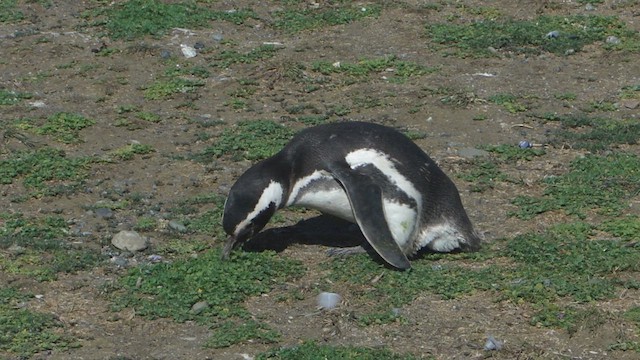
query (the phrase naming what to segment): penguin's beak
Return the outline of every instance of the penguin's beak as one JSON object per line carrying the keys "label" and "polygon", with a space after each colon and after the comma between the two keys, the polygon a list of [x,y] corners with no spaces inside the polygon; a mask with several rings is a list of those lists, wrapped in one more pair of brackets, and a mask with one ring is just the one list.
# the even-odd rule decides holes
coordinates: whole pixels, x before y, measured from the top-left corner
{"label": "penguin's beak", "polygon": [[236,237],[232,235],[227,238],[227,239],[221,254],[221,260],[224,260],[223,261],[228,259],[231,252],[235,246],[237,242],[237,237]]}
{"label": "penguin's beak", "polygon": [[242,244],[248,239],[252,237],[255,231],[255,227],[254,224],[250,224],[234,234],[231,234],[227,239],[223,248],[221,255],[221,260],[227,260],[229,257],[231,252],[238,244]]}

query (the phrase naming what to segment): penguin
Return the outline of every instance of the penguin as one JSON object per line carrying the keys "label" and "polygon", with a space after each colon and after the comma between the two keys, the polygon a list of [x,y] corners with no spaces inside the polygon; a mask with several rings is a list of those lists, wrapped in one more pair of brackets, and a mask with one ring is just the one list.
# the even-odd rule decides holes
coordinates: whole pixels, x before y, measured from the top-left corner
{"label": "penguin", "polygon": [[349,121],[319,125],[302,130],[278,153],[253,165],[239,177],[231,188],[225,203],[222,222],[224,230],[229,236],[222,250],[221,258],[226,260],[236,245],[244,242],[262,230],[277,210],[292,206],[312,208],[357,224],[369,244],[384,261],[397,269],[406,270],[412,267],[408,259],[424,248],[435,252],[474,251],[479,249],[481,240],[475,231],[461,201],[458,190],[451,180],[425,152],[406,136],[395,129],[374,123]]}

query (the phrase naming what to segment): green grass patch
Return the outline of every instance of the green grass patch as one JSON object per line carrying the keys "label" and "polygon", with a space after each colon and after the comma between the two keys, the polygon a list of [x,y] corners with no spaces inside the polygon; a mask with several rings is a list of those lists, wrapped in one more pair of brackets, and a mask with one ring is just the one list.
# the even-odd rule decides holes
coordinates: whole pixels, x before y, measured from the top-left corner
{"label": "green grass patch", "polygon": [[192,155],[192,160],[203,162],[209,162],[213,159],[223,156],[229,156],[235,159],[257,160],[266,158],[272,156],[282,148],[294,136],[294,131],[290,128],[269,120],[257,120],[255,121],[243,121],[234,126],[226,128],[223,131],[217,138],[214,145],[207,148],[201,153]]}
{"label": "green grass patch", "polygon": [[623,209],[627,207],[627,201],[640,192],[640,158],[633,154],[616,153],[604,156],[589,155],[572,161],[569,166],[570,171],[563,175],[546,177],[543,181],[545,191],[541,197],[517,196],[512,203],[520,208],[512,214],[524,219],[530,219],[541,213],[554,210],[562,210],[571,215],[584,216],[586,211],[594,209],[605,215],[619,215]]}
{"label": "green grass patch", "polygon": [[158,123],[161,121],[161,117],[155,113],[143,111],[142,111],[135,113],[135,117],[141,120],[148,122],[154,123]]}
{"label": "green grass patch", "polygon": [[236,63],[248,64],[273,57],[280,48],[278,48],[272,45],[262,45],[254,49],[253,49],[246,53],[241,53],[234,50],[226,50],[214,57],[214,60],[211,65],[217,67],[226,68]]}
{"label": "green grass patch", "polygon": [[[493,55],[490,48],[505,52],[536,54],[547,52],[561,55],[570,53],[570,50],[579,51],[586,45],[603,41],[609,36],[616,36],[621,39],[620,45],[606,44],[609,49],[626,49],[634,52],[640,50],[640,36],[616,17],[597,15],[573,15],[571,16],[541,16],[532,20],[496,19],[463,24],[443,23],[427,25],[427,33],[433,43],[437,44],[441,48],[452,48],[454,54],[460,56],[489,56]],[[546,36],[553,31],[558,31],[557,36]]]}
{"label": "green grass patch", "polygon": [[220,20],[241,24],[248,19],[257,17],[251,10],[221,11],[216,11],[197,5],[193,2],[168,3],[156,0],[130,0],[114,6],[105,11],[106,18],[104,25],[111,39],[132,39],[147,35],[162,36],[169,30],[173,28],[201,28],[209,26],[211,21]]}
{"label": "green grass patch", "polygon": [[25,17],[21,10],[17,6],[17,0],[0,0],[0,23],[11,22],[17,22],[23,20]]}
{"label": "green grass patch", "polygon": [[520,148],[519,146],[508,144],[501,144],[499,145],[487,145],[481,146],[481,148],[497,156],[498,160],[504,162],[528,161],[536,157],[546,154],[545,149],[527,148]]}
{"label": "green grass patch", "polygon": [[[222,219],[225,197],[216,193],[212,193],[190,198],[181,201],[177,204],[169,209],[173,218],[177,219],[186,226],[189,231],[210,236],[214,236],[218,239],[224,239],[226,235],[220,225],[220,220]],[[204,212],[200,208],[205,208]],[[212,206],[214,208],[206,208]]]}
{"label": "green grass patch", "polygon": [[640,219],[636,216],[626,216],[621,218],[609,219],[605,220],[598,228],[603,231],[605,231],[616,237],[624,240],[631,241],[637,240],[640,233]]}
{"label": "green grass patch", "polygon": [[[11,91],[0,89],[0,105],[13,105],[18,103],[24,99],[28,99],[32,98],[32,94],[20,92]],[[2,11],[1,9],[0,7],[0,11]]]}
{"label": "green grass patch", "polygon": [[22,275],[33,277],[40,281],[54,280],[59,272],[71,273],[91,268],[101,262],[102,258],[97,251],[82,249],[72,246],[67,240],[69,236],[67,232],[68,226],[63,217],[51,216],[40,218],[29,218],[19,214],[0,213],[0,249],[7,250],[0,253],[0,269],[6,273]]}
{"label": "green grass patch", "polygon": [[151,231],[155,229],[158,223],[157,219],[153,217],[145,216],[139,218],[133,228],[137,231]]}
{"label": "green grass patch", "polygon": [[[234,252],[229,261],[220,261],[220,251],[210,251],[200,255],[196,258],[177,260],[172,263],[162,263],[141,266],[132,270],[120,280],[121,289],[115,292],[112,297],[114,311],[129,307],[135,309],[137,315],[152,318],[170,318],[179,322],[191,320],[217,329],[209,343],[210,347],[227,346],[252,339],[267,341],[275,340],[278,335],[260,324],[251,321],[249,313],[243,305],[247,298],[270,292],[273,288],[304,274],[304,267],[298,262],[277,256],[272,252],[252,253]],[[192,305],[204,301],[208,305],[199,311],[191,311]],[[241,325],[232,331],[226,331],[233,326],[228,321],[233,321]]]}
{"label": "green grass patch", "polygon": [[371,59],[363,59],[355,63],[341,63],[338,65],[328,61],[320,61],[314,62],[311,66],[311,70],[325,75],[342,74],[350,77],[352,82],[371,75],[384,73],[390,81],[399,82],[403,82],[411,77],[415,77],[435,72],[438,68],[429,67],[410,62],[400,60],[395,56],[386,56],[386,57]]}
{"label": "green grass patch", "polygon": [[594,152],[610,149],[613,146],[621,144],[637,144],[640,139],[640,121],[633,119],[614,119],[598,117],[592,117],[582,114],[576,115],[564,115],[560,116],[554,115],[548,116],[546,119],[550,121],[557,121],[561,123],[562,129],[556,133],[552,143],[559,145],[567,145],[577,149],[585,149]]}
{"label": "green grass patch", "polygon": [[144,92],[144,98],[148,100],[160,100],[167,99],[178,93],[188,93],[195,92],[197,88],[205,85],[204,81],[200,80],[187,79],[183,78],[171,78],[167,79],[162,79],[158,80],[146,88]]}
{"label": "green grass patch", "polygon": [[257,321],[249,319],[238,319],[225,321],[218,325],[214,326],[212,335],[203,346],[213,348],[221,348],[228,347],[235,344],[251,341],[253,343],[257,342],[264,343],[276,343],[281,337],[279,333],[271,329],[266,325]]}
{"label": "green grass patch", "polygon": [[337,2],[324,4],[316,9],[308,9],[306,4],[302,4],[298,7],[290,6],[275,14],[275,19],[273,26],[284,31],[292,33],[331,26],[346,24],[365,18],[372,17],[378,17],[382,11],[380,5],[371,4],[361,5],[352,3],[348,1],[337,1]]}
{"label": "green grass patch", "polygon": [[556,296],[570,296],[578,302],[587,302],[615,297],[615,287],[619,285],[625,286],[625,282],[616,276],[620,273],[640,271],[637,250],[620,241],[610,240],[593,240],[594,226],[580,222],[553,226],[542,234],[526,234],[517,236],[507,243],[506,254],[518,264],[517,280],[518,286],[506,288],[508,297],[516,297],[535,303],[554,300]]}
{"label": "green grass patch", "polygon": [[620,98],[625,99],[631,99],[640,98],[640,85],[634,85],[630,86],[626,86],[621,89]]}
{"label": "green grass patch", "polygon": [[470,163],[470,168],[457,176],[461,179],[471,183],[471,191],[476,192],[482,192],[494,188],[496,182],[506,181],[509,179],[507,175],[502,172],[494,161],[488,160],[475,160]]}
{"label": "green grass patch", "polygon": [[7,158],[0,161],[0,183],[5,184],[11,184],[17,179],[21,179],[25,187],[35,190],[37,194],[42,194],[47,195],[55,193],[55,188],[60,186],[73,188],[80,184],[86,177],[88,165],[93,161],[89,158],[68,158],[63,150],[51,148],[42,148],[32,151],[17,152],[12,154]]}
{"label": "green grass patch", "polygon": [[71,337],[63,334],[59,330],[63,325],[54,315],[36,312],[26,309],[20,309],[15,307],[17,303],[28,300],[33,295],[26,295],[11,287],[1,287],[0,292],[0,351],[6,351],[21,358],[28,358],[36,353],[47,350],[60,350],[78,346]]}
{"label": "green grass patch", "polygon": [[114,157],[120,160],[125,161],[133,159],[135,155],[139,155],[150,154],[156,150],[150,145],[146,144],[133,143],[120,148],[115,150],[110,153],[109,157]]}
{"label": "green grass patch", "polygon": [[496,94],[489,97],[489,101],[502,106],[511,113],[515,113],[527,111],[527,107],[519,102],[517,96],[510,94]]}
{"label": "green grass patch", "polygon": [[351,346],[341,346],[321,345],[314,342],[307,341],[298,346],[274,349],[258,354],[256,360],[267,360],[271,359],[282,360],[297,360],[301,359],[308,360],[324,360],[328,359],[337,360],[407,360],[418,359],[410,355],[404,355],[396,354],[385,348],[378,347],[374,348]]}
{"label": "green grass patch", "polygon": [[37,125],[34,120],[26,118],[20,119],[16,122],[16,126],[22,129],[32,131],[40,135],[50,135],[58,141],[67,144],[81,143],[80,131],[95,124],[95,121],[78,114],[63,112],[59,112],[47,118],[42,125]]}
{"label": "green grass patch", "polygon": [[[499,300],[531,304],[536,311],[537,317],[532,324],[570,328],[580,321],[580,309],[560,305],[562,299],[579,303],[585,303],[615,297],[620,287],[634,287],[632,283],[625,279],[631,273],[640,272],[637,250],[620,241],[593,239],[595,226],[579,222],[550,227],[546,232],[523,234],[507,240],[500,240],[495,249],[489,246],[477,253],[467,254],[425,254],[423,259],[412,261],[412,271],[400,272],[387,269],[364,255],[335,260],[328,264],[331,281],[348,283],[352,303],[360,302],[373,305],[370,311],[354,314],[361,324],[366,325],[402,320],[402,307],[410,303],[421,294],[429,293],[439,295],[445,299],[456,298],[482,291],[494,292]],[[394,308],[399,308],[400,312],[393,312]]]}
{"label": "green grass patch", "polygon": [[198,78],[204,79],[209,78],[211,74],[209,70],[205,67],[200,65],[195,65],[191,66],[187,64],[179,64],[170,64],[165,71],[165,75],[169,77],[184,76],[194,76]]}

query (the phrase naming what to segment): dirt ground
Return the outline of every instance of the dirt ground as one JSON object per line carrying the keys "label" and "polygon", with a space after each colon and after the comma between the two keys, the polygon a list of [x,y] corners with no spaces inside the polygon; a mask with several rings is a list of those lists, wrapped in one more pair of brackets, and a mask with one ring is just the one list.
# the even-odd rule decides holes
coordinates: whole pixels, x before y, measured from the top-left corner
{"label": "dirt ground", "polygon": [[[365,19],[348,24],[289,34],[267,26],[272,12],[278,9],[266,2],[215,2],[220,9],[251,7],[260,17],[241,25],[214,20],[207,29],[176,29],[159,38],[149,37],[132,41],[113,41],[102,36],[100,27],[85,26],[84,11],[103,5],[93,1],[58,1],[48,8],[37,2],[20,3],[26,19],[16,23],[0,23],[0,88],[35,94],[28,102],[41,104],[1,108],[3,118],[45,117],[60,111],[78,113],[97,121],[95,125],[81,132],[83,143],[69,145],[54,143],[70,156],[102,155],[136,141],[151,145],[157,152],[123,162],[94,165],[85,191],[65,196],[34,198],[18,203],[8,200],[26,191],[20,184],[0,185],[3,210],[28,214],[60,214],[94,235],[82,239],[100,248],[115,232],[133,227],[137,219],[134,213],[119,214],[107,223],[85,209],[101,200],[101,193],[111,188],[150,195],[149,202],[163,209],[185,198],[211,192],[226,193],[235,179],[250,163],[211,158],[210,165],[175,159],[204,150],[216,137],[203,140],[197,136],[204,131],[215,134],[241,120],[266,119],[285,121],[288,107],[303,103],[324,112],[335,104],[352,104],[348,99],[381,98],[382,106],[356,107],[345,117],[423,131],[427,136],[416,141],[456,182],[470,217],[487,242],[546,227],[559,219],[542,215],[529,222],[508,216],[515,195],[541,193],[536,181],[545,176],[562,173],[579,151],[547,146],[547,155],[505,170],[526,185],[500,183],[485,192],[470,192],[471,184],[454,176],[465,168],[467,162],[457,151],[485,144],[517,144],[521,139],[545,145],[557,124],[544,123],[526,114],[571,113],[577,104],[556,99],[555,94],[575,93],[582,104],[614,98],[623,86],[640,84],[640,63],[636,55],[607,52],[597,43],[571,56],[542,55],[536,56],[502,54],[496,57],[470,58],[444,57],[432,48],[425,36],[425,24],[461,10],[451,3],[438,12],[425,9],[425,1],[403,1],[401,6],[385,7],[380,17]],[[527,306],[498,302],[482,293],[447,301],[426,292],[403,310],[408,322],[362,327],[351,318],[349,301],[332,312],[315,312],[315,293],[303,291],[303,301],[278,303],[272,293],[247,301],[249,311],[282,334],[281,345],[292,345],[309,338],[335,345],[388,346],[392,351],[446,359],[611,359],[607,346],[630,331],[611,321],[595,330],[582,328],[572,335],[563,330],[529,325],[531,310]],[[211,331],[197,324],[145,319],[131,311],[111,312],[109,303],[101,294],[103,284],[122,273],[106,265],[87,272],[60,275],[57,281],[39,282],[19,276],[0,274],[0,281],[43,296],[28,305],[36,310],[55,314],[83,346],[74,349],[38,354],[36,359],[244,359],[273,346],[252,342],[221,349],[202,348]],[[167,100],[146,100],[141,89],[162,76],[165,68],[161,54],[164,49],[181,58],[180,45],[201,42],[212,54],[223,47],[218,37],[233,41],[244,53],[267,42],[282,44],[274,57],[249,64],[236,64],[226,69],[212,68],[212,74],[196,93],[178,94]],[[303,86],[282,75],[291,63],[309,64],[318,60],[343,63],[393,54],[404,60],[439,69],[435,72],[400,83],[385,82],[383,73],[369,81],[305,92]],[[530,19],[541,14],[586,14],[585,5],[570,1],[466,1],[468,7],[488,5],[516,18]],[[319,264],[327,260],[324,247],[317,245],[291,245],[278,255],[301,260],[310,270],[292,286],[301,289],[324,280]],[[132,105],[160,116],[159,123],[137,122],[133,128],[115,126],[121,105]],[[640,30],[640,4],[619,9],[607,1],[597,6],[597,14],[616,15],[635,30]],[[245,110],[237,110],[225,104],[244,77],[259,83]],[[482,100],[502,92],[523,97],[529,112],[516,114]],[[638,305],[639,293],[630,291],[617,298],[597,305],[610,312]],[[442,86],[458,90],[467,97],[468,104],[455,106],[441,102],[442,96],[427,90]],[[502,351],[489,353],[483,350],[484,340],[490,335],[505,342]],[[179,62],[207,66],[210,61],[204,54]],[[161,231],[150,233],[153,248],[167,239]],[[615,116],[631,118],[639,110],[621,107]],[[223,120],[224,125],[204,129],[200,123],[208,119]],[[106,57],[91,51],[104,46],[118,50]],[[616,352],[618,359],[638,359],[636,352]],[[12,151],[21,149],[24,145],[11,140],[3,146]],[[34,136],[38,144],[54,144],[50,138]],[[638,199],[630,212],[640,213]],[[211,239],[215,247],[224,239]],[[628,149],[640,154],[637,146]],[[194,106],[179,106],[187,101]],[[480,114],[484,120],[473,121]]]}

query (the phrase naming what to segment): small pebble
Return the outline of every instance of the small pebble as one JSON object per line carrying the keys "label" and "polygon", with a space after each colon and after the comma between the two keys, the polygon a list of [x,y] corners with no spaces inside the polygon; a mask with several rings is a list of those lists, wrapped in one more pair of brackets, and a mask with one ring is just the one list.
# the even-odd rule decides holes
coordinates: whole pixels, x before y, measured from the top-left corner
{"label": "small pebble", "polygon": [[341,299],[340,295],[335,293],[327,292],[323,292],[319,294],[317,300],[319,308],[320,307],[323,309],[332,309],[336,307],[340,301]]}
{"label": "small pebble", "polygon": [[502,342],[497,340],[492,336],[488,336],[484,346],[484,349],[489,351],[490,350],[495,350],[497,351],[502,349],[503,344]]}
{"label": "small pebble", "polygon": [[163,49],[160,53],[161,58],[166,60],[167,59],[171,58],[171,52],[169,50]]}
{"label": "small pebble", "polygon": [[556,30],[554,31],[552,31],[546,34],[546,38],[550,39],[554,39],[559,37],[560,36],[560,32]]}
{"label": "small pebble", "polygon": [[523,140],[519,142],[519,147],[523,149],[531,148],[532,146],[533,145],[529,142],[525,140]]}
{"label": "small pebble", "polygon": [[106,219],[112,218],[113,216],[114,215],[112,210],[108,208],[98,208],[94,210],[95,215],[98,217]]}
{"label": "small pebble", "polygon": [[126,267],[129,263],[129,262],[126,258],[119,256],[115,256],[110,259],[110,262],[119,267]]}
{"label": "small pebble", "polygon": [[200,50],[204,48],[206,46],[201,42],[196,42],[193,47],[197,50]]}
{"label": "small pebble", "polygon": [[621,43],[621,41],[618,37],[614,36],[608,36],[606,39],[606,43],[616,45]]}
{"label": "small pebble", "polygon": [[586,11],[594,11],[596,9],[594,5],[590,3],[586,5],[585,8]]}
{"label": "small pebble", "polygon": [[224,39],[223,35],[219,34],[213,34],[212,36],[213,40],[219,42],[223,40]]}
{"label": "small pebble", "polygon": [[152,262],[158,262],[162,261],[163,257],[159,255],[155,254],[152,254],[147,257],[148,260]]}
{"label": "small pebble", "polygon": [[168,227],[171,229],[182,233],[187,231],[187,230],[186,226],[179,222],[175,220],[171,220],[170,222],[169,220]]}
{"label": "small pebble", "polygon": [[200,313],[209,307],[209,306],[208,302],[204,301],[198,301],[200,302],[196,302],[191,308],[190,312],[193,314],[198,314]]}
{"label": "small pebble", "polygon": [[196,49],[190,46],[183,44],[181,44],[180,47],[181,47],[181,51],[186,58],[192,58],[196,56],[198,54],[197,53]]}

